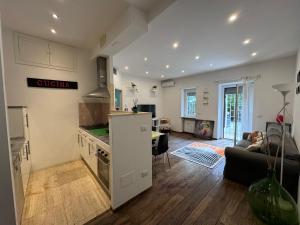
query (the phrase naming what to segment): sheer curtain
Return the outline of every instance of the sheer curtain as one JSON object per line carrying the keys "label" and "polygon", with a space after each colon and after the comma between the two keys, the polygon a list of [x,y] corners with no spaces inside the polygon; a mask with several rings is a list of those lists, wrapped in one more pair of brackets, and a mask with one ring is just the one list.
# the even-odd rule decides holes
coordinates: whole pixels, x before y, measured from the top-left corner
{"label": "sheer curtain", "polygon": [[241,122],[242,128],[242,133],[245,132],[252,132],[253,116],[253,111],[254,91],[254,81],[244,80],[242,84],[243,88],[243,96],[242,118]]}

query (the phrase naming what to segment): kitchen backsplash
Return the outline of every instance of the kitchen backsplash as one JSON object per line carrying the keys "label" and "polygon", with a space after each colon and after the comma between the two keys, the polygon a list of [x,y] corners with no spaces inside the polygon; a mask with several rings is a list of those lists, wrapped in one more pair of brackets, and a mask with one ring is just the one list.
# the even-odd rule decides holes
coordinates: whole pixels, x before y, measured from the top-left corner
{"label": "kitchen backsplash", "polygon": [[93,126],[101,124],[107,124],[108,122],[108,115],[110,112],[110,107],[109,103],[79,103],[79,125],[82,126]]}

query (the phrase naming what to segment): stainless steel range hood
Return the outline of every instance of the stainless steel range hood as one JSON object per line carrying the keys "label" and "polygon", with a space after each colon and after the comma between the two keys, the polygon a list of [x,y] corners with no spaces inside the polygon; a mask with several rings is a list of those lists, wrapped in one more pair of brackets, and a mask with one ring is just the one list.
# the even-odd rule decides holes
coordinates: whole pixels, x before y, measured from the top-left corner
{"label": "stainless steel range hood", "polygon": [[107,69],[107,58],[103,57],[97,57],[97,76],[98,88],[96,89],[84,96],[82,97],[91,98],[109,98],[110,96],[107,85],[107,74],[108,76]]}

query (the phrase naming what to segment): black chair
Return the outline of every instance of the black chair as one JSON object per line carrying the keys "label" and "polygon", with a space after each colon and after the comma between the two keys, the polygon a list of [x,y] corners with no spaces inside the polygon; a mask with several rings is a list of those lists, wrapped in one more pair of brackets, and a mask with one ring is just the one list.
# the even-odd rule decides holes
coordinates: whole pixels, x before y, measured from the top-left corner
{"label": "black chair", "polygon": [[159,155],[166,154],[167,156],[169,167],[171,168],[168,152],[167,152],[169,148],[168,145],[168,135],[162,135],[160,136],[159,137],[158,144],[152,148],[152,154],[154,157],[155,163],[156,161],[156,157]]}

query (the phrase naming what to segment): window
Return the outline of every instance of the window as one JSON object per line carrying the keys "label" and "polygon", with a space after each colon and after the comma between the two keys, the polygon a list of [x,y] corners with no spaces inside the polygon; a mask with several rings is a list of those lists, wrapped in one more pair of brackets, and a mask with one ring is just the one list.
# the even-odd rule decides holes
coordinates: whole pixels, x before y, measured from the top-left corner
{"label": "window", "polygon": [[197,101],[196,94],[196,89],[194,88],[192,89],[184,89],[184,99],[183,97],[184,104],[184,108],[183,113],[185,117],[196,117],[196,99]]}

